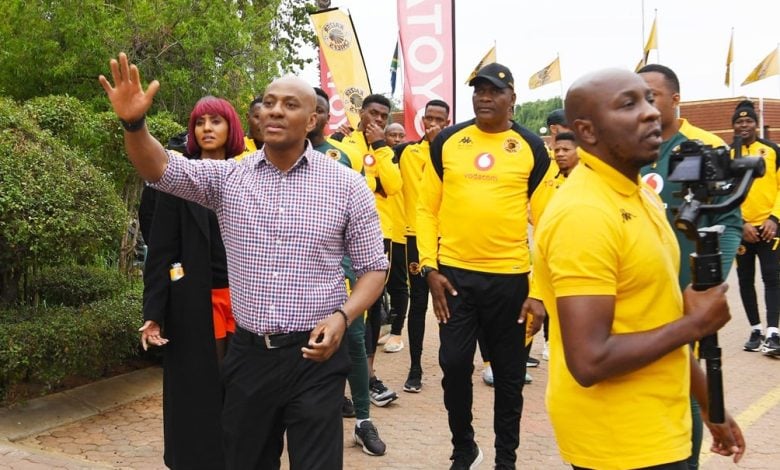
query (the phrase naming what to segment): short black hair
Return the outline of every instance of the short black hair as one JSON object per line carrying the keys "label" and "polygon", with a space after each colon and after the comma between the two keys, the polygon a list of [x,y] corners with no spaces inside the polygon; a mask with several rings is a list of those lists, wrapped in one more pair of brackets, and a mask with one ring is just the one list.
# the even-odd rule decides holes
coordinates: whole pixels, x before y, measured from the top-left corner
{"label": "short black hair", "polygon": [[445,101],[438,99],[433,99],[426,103],[425,107],[426,111],[429,106],[436,106],[444,108],[446,111],[448,115],[450,111],[450,107]]}
{"label": "short black hair", "polygon": [[263,97],[262,96],[258,96],[254,98],[250,104],[249,109],[250,112],[255,105],[262,103],[263,99]]}
{"label": "short black hair", "polygon": [[385,106],[389,109],[393,109],[392,108],[390,101],[387,97],[379,94],[372,94],[365,97],[362,103],[361,109],[366,109],[369,104],[376,103]]}
{"label": "short black hair", "polygon": [[321,97],[325,99],[328,104],[330,98],[326,92],[322,89],[318,87],[313,87],[314,90],[316,95]]}
{"label": "short black hair", "polygon": [[679,80],[675,72],[668,67],[660,64],[648,64],[639,69],[638,74],[654,72],[662,74],[664,76],[667,83],[671,88],[674,93],[680,93],[680,85]]}
{"label": "short black hair", "polygon": [[563,140],[568,140],[576,143],[576,141],[575,136],[573,132],[559,132],[554,138],[555,142],[557,142]]}

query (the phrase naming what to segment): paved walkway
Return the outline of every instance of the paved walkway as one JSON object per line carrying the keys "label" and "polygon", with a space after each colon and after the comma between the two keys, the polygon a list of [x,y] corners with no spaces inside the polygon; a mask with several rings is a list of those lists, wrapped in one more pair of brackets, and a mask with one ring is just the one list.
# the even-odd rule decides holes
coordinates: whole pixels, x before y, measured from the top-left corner
{"label": "paved walkway", "polygon": [[[158,369],[149,369],[27,403],[24,407],[0,410],[0,469],[83,469],[102,468],[163,469],[160,376]],[[399,391],[401,399],[385,408],[372,407],[372,417],[389,448],[384,457],[370,457],[354,446],[351,436],[354,419],[344,421],[345,469],[448,469],[450,450],[445,411],[442,404],[440,384],[441,374],[436,363],[437,342],[436,325],[431,313],[428,319],[423,366],[425,371],[423,393],[409,394],[400,391],[408,366],[408,350],[393,354],[378,353],[376,366],[386,384]],[[780,468],[780,443],[777,438],[776,423],[780,422],[780,361],[742,351],[747,324],[740,304],[736,280],[732,274],[729,294],[734,318],[721,333],[727,406],[740,423],[748,441],[748,453],[738,467],[725,458],[704,453],[702,469],[750,468],[755,469]],[[547,364],[543,361],[538,369],[530,369],[535,381],[526,387],[518,467],[529,469],[565,469],[557,451],[543,402]],[[475,361],[475,426],[478,442],[486,454],[482,468],[490,468],[494,455],[492,444],[492,389],[483,384],[480,377],[481,363]],[[535,344],[532,355],[541,357],[541,344]]]}

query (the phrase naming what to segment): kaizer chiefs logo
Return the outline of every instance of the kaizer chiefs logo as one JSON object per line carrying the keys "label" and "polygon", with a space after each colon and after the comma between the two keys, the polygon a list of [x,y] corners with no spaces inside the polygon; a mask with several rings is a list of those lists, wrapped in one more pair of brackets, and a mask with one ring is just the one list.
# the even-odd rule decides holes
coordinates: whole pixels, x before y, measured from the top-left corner
{"label": "kaizer chiefs logo", "polygon": [[743,245],[739,245],[736,254],[739,255],[744,255],[746,252],[746,247]]}
{"label": "kaizer chiefs logo", "polygon": [[765,148],[759,148],[759,156],[763,158],[765,158],[767,153]]}
{"label": "kaizer chiefs logo", "polygon": [[512,137],[508,137],[503,144],[504,150],[509,153],[515,153],[519,151],[520,147],[520,142],[516,139]]}
{"label": "kaizer chiefs logo", "polygon": [[408,268],[408,273],[412,275],[416,275],[420,273],[420,268],[419,263],[415,262],[410,262]]}
{"label": "kaizer chiefs logo", "polygon": [[322,36],[325,43],[328,47],[336,51],[343,51],[350,47],[352,43],[349,31],[343,23],[337,22],[328,22],[323,25],[322,30]]}
{"label": "kaizer chiefs logo", "polygon": [[361,89],[354,87],[350,87],[345,90],[344,94],[347,98],[345,102],[349,109],[353,113],[358,113],[362,107],[365,92]]}
{"label": "kaizer chiefs logo", "polygon": [[339,160],[340,156],[340,151],[336,149],[329,149],[325,152],[327,156],[334,160]]}

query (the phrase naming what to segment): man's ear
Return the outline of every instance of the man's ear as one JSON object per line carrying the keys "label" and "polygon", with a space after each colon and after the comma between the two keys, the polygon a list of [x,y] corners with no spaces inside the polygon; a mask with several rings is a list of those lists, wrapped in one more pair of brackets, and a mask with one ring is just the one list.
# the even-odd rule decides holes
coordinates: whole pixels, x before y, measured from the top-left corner
{"label": "man's ear", "polygon": [[312,112],[314,113],[311,113],[306,127],[306,131],[307,133],[312,131],[316,127],[317,121],[317,116],[316,112]]}
{"label": "man's ear", "polygon": [[598,141],[593,124],[589,119],[575,119],[572,127],[579,142],[584,144],[595,145]]}

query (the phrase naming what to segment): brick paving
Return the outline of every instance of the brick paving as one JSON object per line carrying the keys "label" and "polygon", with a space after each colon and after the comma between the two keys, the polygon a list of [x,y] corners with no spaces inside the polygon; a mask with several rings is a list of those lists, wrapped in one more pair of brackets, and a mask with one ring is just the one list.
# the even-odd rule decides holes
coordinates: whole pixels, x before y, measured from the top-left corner
{"label": "brick paving", "polygon": [[[103,468],[163,469],[162,447],[161,396],[159,392],[150,396],[66,425],[54,428],[12,443],[0,442],[0,470]],[[372,417],[388,447],[387,455],[380,457],[368,456],[352,443],[353,418],[344,420],[345,469],[433,469],[448,468],[450,451],[448,432],[440,385],[441,374],[436,362],[438,340],[435,321],[430,313],[423,357],[424,378],[422,394],[411,394],[400,391],[407,372],[408,350],[392,354],[378,352],[376,367],[386,384],[400,393],[400,399],[386,408],[371,407]],[[756,353],[746,353],[741,350],[747,331],[747,323],[740,304],[736,280],[733,273],[729,280],[733,319],[720,334],[723,356],[727,407],[741,424],[748,443],[748,453],[738,467],[725,458],[704,453],[702,469],[748,468],[753,469],[779,468],[780,446],[772,426],[780,420],[780,382],[776,377],[780,362]],[[544,392],[547,363],[543,361],[538,369],[529,369],[535,381],[525,388],[525,405],[522,423],[518,467],[530,469],[559,469],[570,468],[561,461],[544,407]],[[490,468],[494,457],[492,445],[492,389],[483,384],[480,375],[483,365],[476,359],[474,376],[474,423],[478,441],[486,456],[481,468]],[[532,356],[541,357],[541,341],[534,345]]]}

